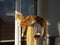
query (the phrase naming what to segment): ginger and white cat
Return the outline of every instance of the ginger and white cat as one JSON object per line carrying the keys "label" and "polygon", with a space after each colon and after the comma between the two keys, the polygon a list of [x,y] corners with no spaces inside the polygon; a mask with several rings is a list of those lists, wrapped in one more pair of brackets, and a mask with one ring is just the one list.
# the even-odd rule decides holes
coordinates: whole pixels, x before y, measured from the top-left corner
{"label": "ginger and white cat", "polygon": [[[23,34],[22,35],[23,37],[26,30],[27,25],[28,26],[32,26],[35,22],[39,23],[41,26],[45,28],[44,32],[46,32],[46,21],[42,18],[38,16],[32,16],[30,15],[26,17],[23,16],[23,14],[17,14],[16,16],[16,20],[21,20],[21,22],[19,22],[19,26],[22,26],[22,32]],[[42,38],[43,36],[45,34],[42,34]]]}

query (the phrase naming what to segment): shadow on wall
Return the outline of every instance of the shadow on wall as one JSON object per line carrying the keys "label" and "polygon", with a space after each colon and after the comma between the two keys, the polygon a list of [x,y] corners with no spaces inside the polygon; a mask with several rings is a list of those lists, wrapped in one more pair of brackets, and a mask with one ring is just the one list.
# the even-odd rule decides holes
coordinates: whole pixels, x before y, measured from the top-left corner
{"label": "shadow on wall", "polygon": [[[48,19],[50,23],[49,27],[48,31],[49,29],[49,33],[50,37],[49,36],[50,44],[48,45],[60,45],[60,44],[56,44],[57,42],[56,41],[58,36],[59,38],[60,35],[60,27],[59,29],[60,25],[60,5],[59,7],[60,3],[60,0],[48,0],[48,10],[49,8],[48,13]],[[56,42],[56,43],[55,44],[55,42]],[[60,40],[60,39],[59,39],[59,40]]]}
{"label": "shadow on wall", "polygon": [[[53,15],[49,17],[50,19],[49,18],[50,23],[49,28],[49,33],[50,37],[49,38],[50,42],[49,45],[58,45],[55,43],[58,36],[59,37],[60,35],[60,19],[59,15]],[[60,40],[60,39],[59,39],[59,40]]]}

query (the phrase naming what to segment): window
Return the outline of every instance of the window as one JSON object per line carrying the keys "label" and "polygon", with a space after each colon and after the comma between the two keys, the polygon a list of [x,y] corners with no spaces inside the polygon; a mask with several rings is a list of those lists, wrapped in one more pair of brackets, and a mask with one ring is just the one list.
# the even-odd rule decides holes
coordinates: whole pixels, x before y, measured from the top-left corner
{"label": "window", "polygon": [[34,15],[34,0],[21,0],[21,11],[25,16],[30,15]]}
{"label": "window", "polygon": [[[15,0],[2,0],[4,1],[0,1],[0,44],[3,45],[5,44],[8,45],[11,43],[13,45],[14,43],[14,37],[15,33],[14,35],[15,31],[14,32],[15,29],[15,23],[14,25],[15,21],[14,17],[15,18],[14,16],[15,14],[14,15],[15,9]],[[9,43],[8,44],[8,42],[9,42]]]}

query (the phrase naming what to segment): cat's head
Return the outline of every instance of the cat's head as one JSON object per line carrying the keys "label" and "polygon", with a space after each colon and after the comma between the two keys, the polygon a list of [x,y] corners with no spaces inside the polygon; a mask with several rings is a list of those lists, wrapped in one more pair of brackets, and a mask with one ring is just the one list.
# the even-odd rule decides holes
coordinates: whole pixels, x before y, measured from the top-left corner
{"label": "cat's head", "polygon": [[24,19],[24,18],[23,14],[16,14],[15,16],[16,20],[20,20]]}

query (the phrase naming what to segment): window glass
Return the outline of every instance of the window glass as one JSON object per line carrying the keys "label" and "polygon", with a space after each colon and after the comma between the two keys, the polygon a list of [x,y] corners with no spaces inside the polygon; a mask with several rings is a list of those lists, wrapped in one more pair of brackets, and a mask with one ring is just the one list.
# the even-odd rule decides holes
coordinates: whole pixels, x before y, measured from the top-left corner
{"label": "window glass", "polygon": [[21,11],[25,16],[30,15],[34,15],[34,0],[21,0]]}
{"label": "window glass", "polygon": [[15,25],[14,22],[15,24],[14,19],[15,21],[14,17],[15,7],[15,0],[2,0],[4,1],[0,1],[0,40],[11,40],[9,39],[13,40],[14,38],[14,30],[15,28],[14,29]]}

